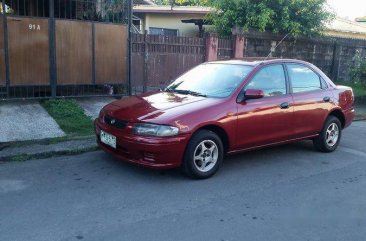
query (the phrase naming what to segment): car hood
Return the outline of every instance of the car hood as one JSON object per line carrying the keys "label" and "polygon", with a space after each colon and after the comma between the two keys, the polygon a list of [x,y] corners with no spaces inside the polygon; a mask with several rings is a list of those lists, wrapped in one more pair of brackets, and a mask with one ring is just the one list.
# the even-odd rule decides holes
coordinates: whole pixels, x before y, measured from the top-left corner
{"label": "car hood", "polygon": [[161,120],[163,115],[165,116],[169,115],[169,117],[179,115],[179,107],[195,104],[198,102],[202,102],[208,98],[203,97],[188,95],[184,95],[175,93],[167,92],[157,92],[140,96],[133,96],[121,99],[121,100],[113,102],[105,107],[104,110],[107,114],[119,119],[124,120],[131,122],[135,122],[144,121],[154,122],[154,120]]}

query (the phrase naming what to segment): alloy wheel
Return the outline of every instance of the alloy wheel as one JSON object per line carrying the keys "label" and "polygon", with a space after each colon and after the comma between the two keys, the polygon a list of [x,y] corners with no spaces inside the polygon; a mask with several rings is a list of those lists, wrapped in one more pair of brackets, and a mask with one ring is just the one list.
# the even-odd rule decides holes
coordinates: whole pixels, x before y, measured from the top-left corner
{"label": "alloy wheel", "polygon": [[326,133],[326,142],[328,146],[332,147],[337,143],[339,136],[339,128],[337,124],[335,123],[333,123],[327,128]]}
{"label": "alloy wheel", "polygon": [[194,160],[194,164],[197,169],[202,172],[209,172],[215,165],[218,159],[218,148],[215,142],[211,140],[205,140],[201,142],[200,142],[195,149],[193,158]]}

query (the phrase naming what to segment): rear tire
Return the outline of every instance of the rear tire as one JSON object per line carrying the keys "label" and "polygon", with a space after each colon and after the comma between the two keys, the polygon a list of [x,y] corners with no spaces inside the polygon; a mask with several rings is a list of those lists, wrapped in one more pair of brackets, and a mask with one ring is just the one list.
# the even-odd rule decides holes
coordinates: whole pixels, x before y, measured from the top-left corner
{"label": "rear tire", "polygon": [[338,118],[334,116],[329,116],[326,120],[324,125],[318,137],[313,140],[314,147],[319,151],[324,152],[332,152],[337,149],[338,146],[341,139],[342,131],[342,127],[340,122]]}
{"label": "rear tire", "polygon": [[224,155],[224,150],[223,145],[221,140],[217,134],[211,131],[207,130],[200,130],[196,133],[195,133],[189,142],[185,153],[184,158],[182,165],[183,172],[189,176],[196,179],[203,179],[208,178],[215,174],[219,168],[222,162]]}

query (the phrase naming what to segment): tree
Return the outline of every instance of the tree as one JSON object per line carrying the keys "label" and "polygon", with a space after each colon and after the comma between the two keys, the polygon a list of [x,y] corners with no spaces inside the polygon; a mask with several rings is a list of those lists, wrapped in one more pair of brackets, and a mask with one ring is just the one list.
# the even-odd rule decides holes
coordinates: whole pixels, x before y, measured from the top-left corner
{"label": "tree", "polygon": [[216,30],[220,33],[226,35],[231,34],[231,29],[235,26],[241,27],[245,30],[254,29],[261,31],[271,31],[277,33],[290,33],[294,36],[303,35],[309,35],[315,33],[319,33],[323,28],[325,23],[333,18],[333,14],[326,10],[326,0],[212,0],[212,4],[216,10],[210,17],[215,26]]}

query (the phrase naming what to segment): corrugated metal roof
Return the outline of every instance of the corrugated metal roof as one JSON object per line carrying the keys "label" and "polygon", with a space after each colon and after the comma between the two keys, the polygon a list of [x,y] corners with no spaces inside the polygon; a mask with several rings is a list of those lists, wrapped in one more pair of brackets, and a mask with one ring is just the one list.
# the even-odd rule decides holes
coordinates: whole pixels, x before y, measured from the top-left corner
{"label": "corrugated metal roof", "polygon": [[134,0],[134,4],[137,5],[156,5],[153,1],[149,0]]}
{"label": "corrugated metal roof", "polygon": [[366,23],[366,15],[365,17],[357,18],[356,17],[356,22],[361,22]]}
{"label": "corrugated metal roof", "polygon": [[327,25],[328,30],[332,30],[340,32],[353,33],[357,33],[366,34],[366,26],[363,24],[362,24],[349,20],[338,17],[336,17],[332,22]]}

